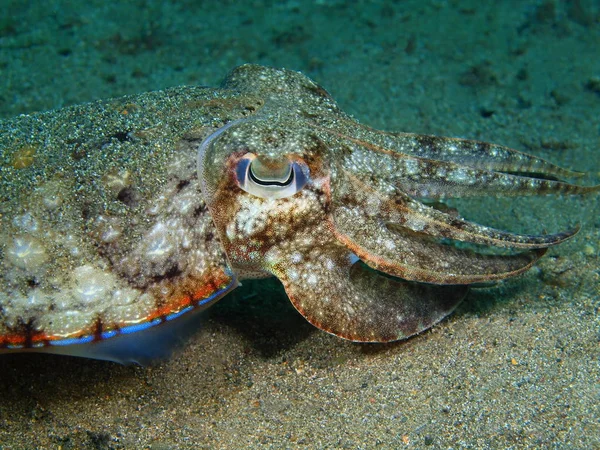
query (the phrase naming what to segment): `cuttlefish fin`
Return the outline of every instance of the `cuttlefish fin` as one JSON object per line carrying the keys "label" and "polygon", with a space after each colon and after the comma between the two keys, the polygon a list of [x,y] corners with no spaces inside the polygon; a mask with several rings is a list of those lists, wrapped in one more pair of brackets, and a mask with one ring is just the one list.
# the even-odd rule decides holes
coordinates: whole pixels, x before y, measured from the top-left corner
{"label": "cuttlefish fin", "polygon": [[[294,307],[313,325],[327,332],[349,340],[361,342],[388,342],[407,338],[429,328],[451,313],[464,298],[468,290],[468,286],[440,286],[414,283],[386,276],[365,266],[356,256],[332,237],[320,234],[318,238],[310,236],[311,246],[302,248],[300,237],[291,255],[281,255],[280,261],[274,264],[271,270],[281,281]],[[303,260],[298,262],[298,255],[303,255]]]}

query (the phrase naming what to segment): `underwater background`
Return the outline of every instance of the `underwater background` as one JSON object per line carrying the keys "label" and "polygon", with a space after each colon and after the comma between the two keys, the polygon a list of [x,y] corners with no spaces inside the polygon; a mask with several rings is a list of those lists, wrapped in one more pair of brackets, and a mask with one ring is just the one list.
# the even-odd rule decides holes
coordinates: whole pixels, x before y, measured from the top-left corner
{"label": "underwater background", "polygon": [[[312,328],[293,308],[276,281],[249,281],[205,313],[201,328],[171,358],[150,367],[124,367],[112,363],[47,355],[1,355],[0,360],[0,448],[174,449],[179,448],[600,448],[600,221],[597,197],[562,199],[486,199],[455,204],[466,218],[514,231],[553,232],[582,221],[583,229],[575,239],[554,249],[531,271],[507,282],[474,290],[451,317],[420,336],[391,345],[357,345]],[[216,86],[232,67],[248,62],[302,71],[327,89],[345,111],[374,128],[479,139],[497,143],[541,156],[568,168],[590,172],[589,183],[598,182],[600,163],[600,2],[591,0],[455,1],[133,1],[0,1],[0,118],[183,84]]]}

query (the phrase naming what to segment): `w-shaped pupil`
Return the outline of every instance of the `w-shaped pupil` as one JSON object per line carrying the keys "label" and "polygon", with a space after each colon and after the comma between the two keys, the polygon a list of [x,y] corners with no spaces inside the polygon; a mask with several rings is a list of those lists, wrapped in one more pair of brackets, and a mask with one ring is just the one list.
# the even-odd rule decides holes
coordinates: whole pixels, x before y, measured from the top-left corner
{"label": "w-shaped pupil", "polygon": [[280,174],[269,173],[261,174],[261,172],[268,172],[258,160],[253,160],[250,165],[249,175],[251,180],[257,184],[265,186],[279,186],[281,187],[288,186],[294,181],[294,170],[292,170],[291,164],[287,164],[284,172]]}

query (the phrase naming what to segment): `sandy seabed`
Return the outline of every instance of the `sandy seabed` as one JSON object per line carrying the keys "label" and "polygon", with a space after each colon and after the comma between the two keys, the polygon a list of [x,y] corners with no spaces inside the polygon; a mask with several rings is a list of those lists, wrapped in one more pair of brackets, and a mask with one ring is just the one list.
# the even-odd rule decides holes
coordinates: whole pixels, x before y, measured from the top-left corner
{"label": "sandy seabed", "polygon": [[[150,367],[124,367],[112,363],[46,355],[3,355],[0,359],[0,449],[259,448],[551,448],[587,449],[600,447],[599,240],[598,197],[557,202],[544,199],[522,204],[508,200],[483,200],[460,208],[465,217],[512,230],[557,231],[580,220],[585,225],[576,239],[553,250],[534,269],[520,277],[495,286],[476,289],[449,319],[409,341],[386,345],[350,344],[311,327],[291,306],[277,281],[250,281],[205,313],[197,333],[169,359]],[[130,2],[126,6],[95,0],[78,3],[57,0],[45,2],[4,1],[0,29],[0,118],[72,104],[182,84],[216,85],[231,67],[248,62],[300,70],[324,85],[346,111],[376,128],[482,139],[507,145],[598,176],[600,168],[600,16],[597,2],[511,1],[345,2],[341,1],[229,2]]]}

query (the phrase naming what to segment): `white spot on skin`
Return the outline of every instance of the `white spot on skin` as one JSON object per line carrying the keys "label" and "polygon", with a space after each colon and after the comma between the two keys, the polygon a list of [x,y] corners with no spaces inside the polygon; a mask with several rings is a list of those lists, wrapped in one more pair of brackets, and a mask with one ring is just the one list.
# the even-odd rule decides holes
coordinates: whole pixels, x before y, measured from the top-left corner
{"label": "white spot on skin", "polygon": [[[243,239],[263,230],[266,225],[266,219],[270,209],[271,211],[273,201],[256,198],[244,197],[245,201],[241,205],[240,209],[235,217],[235,228],[241,235],[236,236],[237,233],[232,230],[230,240],[236,237],[239,239]],[[228,226],[228,238],[230,234],[230,230]]]}
{"label": "white spot on skin", "polygon": [[195,206],[197,202],[196,196],[197,194],[190,189],[187,189],[185,193],[181,193],[174,199],[174,207],[178,212],[179,214],[184,215],[188,214]]}
{"label": "white spot on skin", "polygon": [[454,181],[468,183],[474,183],[476,180],[474,176],[465,168],[455,168],[449,175],[449,180]]}
{"label": "white spot on skin", "polygon": [[28,309],[34,309],[42,307],[46,305],[48,301],[47,300],[47,296],[42,291],[38,289],[33,289],[30,293],[27,299],[27,305]]}
{"label": "white spot on skin", "polygon": [[148,234],[147,238],[148,240],[146,255],[149,259],[162,259],[167,257],[174,251],[174,244],[171,231],[164,223],[157,223]]}
{"label": "white spot on skin", "polygon": [[295,281],[297,280],[299,276],[298,272],[294,269],[290,269],[288,275],[290,280]]}
{"label": "white spot on skin", "polygon": [[264,255],[264,259],[267,266],[271,267],[281,260],[281,252],[276,248],[272,248]]}
{"label": "white spot on skin", "polygon": [[49,210],[54,210],[58,208],[62,203],[62,198],[59,196],[50,197],[52,196],[46,196],[48,197],[43,197],[42,201],[45,207]]}
{"label": "white spot on skin", "polygon": [[374,196],[368,196],[367,199],[366,205],[364,205],[364,211],[367,215],[372,216],[376,216],[379,212],[381,207],[381,203],[380,199],[376,196],[372,195]]}
{"label": "white spot on skin", "polygon": [[120,230],[117,230],[113,228],[109,228],[102,234],[101,238],[104,243],[110,243],[116,241],[121,235],[121,234]]}
{"label": "white spot on skin", "polygon": [[16,266],[27,271],[34,271],[44,264],[48,258],[45,248],[40,242],[33,238],[22,236],[14,238],[12,246],[8,249],[7,254],[9,261]]}
{"label": "white spot on skin", "polygon": [[404,224],[405,227],[410,229],[414,231],[421,231],[425,228],[427,224],[426,221],[420,218],[412,216],[410,216],[406,221]]}
{"label": "white spot on skin", "polygon": [[396,246],[396,244],[390,239],[385,239],[383,243],[384,245],[387,249],[392,251],[395,250]]}
{"label": "white spot on skin", "polygon": [[74,292],[76,299],[85,303],[89,303],[108,300],[110,293],[114,287],[115,281],[113,276],[101,270],[99,270],[89,265],[85,265],[79,267],[74,270],[75,287]]}
{"label": "white spot on skin", "polygon": [[38,230],[38,222],[29,212],[20,216],[16,216],[13,220],[13,224],[24,231],[29,232],[33,232]]}
{"label": "white spot on skin", "polygon": [[54,335],[67,337],[84,329],[91,323],[93,322],[94,317],[94,313],[75,310],[68,310],[58,314],[50,314],[40,317],[40,329],[48,330],[50,324],[54,330]]}
{"label": "white spot on skin", "polygon": [[227,224],[226,233],[227,238],[231,241],[235,240],[236,236],[235,223],[233,222],[231,222]]}
{"label": "white spot on skin", "polygon": [[407,175],[416,175],[420,173],[421,171],[420,166],[418,160],[414,159],[408,159],[404,161],[404,167]]}
{"label": "white spot on skin", "polygon": [[81,251],[81,249],[79,245],[80,241],[78,237],[74,235],[70,234],[68,234],[68,235],[64,237],[64,245],[69,251],[71,255],[76,257],[80,255]]}
{"label": "white spot on skin", "polygon": [[131,186],[132,182],[131,178],[131,174],[128,170],[124,169],[119,170],[113,169],[108,172],[102,177],[102,182],[105,189],[115,196],[123,189]]}

